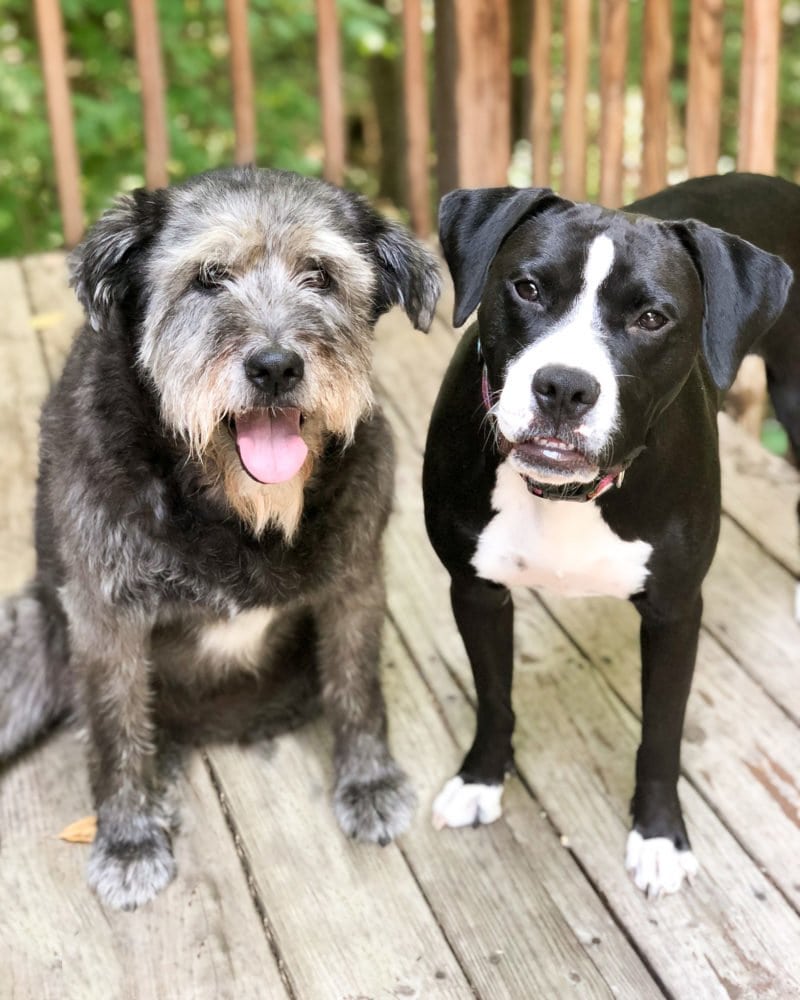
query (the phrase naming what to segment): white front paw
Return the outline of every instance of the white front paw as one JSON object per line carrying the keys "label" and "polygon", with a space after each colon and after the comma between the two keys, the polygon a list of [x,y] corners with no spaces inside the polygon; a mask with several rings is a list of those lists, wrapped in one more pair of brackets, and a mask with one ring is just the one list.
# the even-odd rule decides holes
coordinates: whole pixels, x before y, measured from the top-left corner
{"label": "white front paw", "polygon": [[669,838],[661,837],[643,838],[641,834],[634,830],[628,836],[625,861],[625,867],[632,875],[635,885],[649,897],[656,898],[664,893],[673,893],[679,891],[685,877],[689,883],[697,873],[699,867],[696,858],[690,850],[678,850]]}
{"label": "white front paw", "polygon": [[503,788],[502,784],[489,785],[476,783],[466,783],[459,775],[448,781],[434,801],[432,821],[435,828],[473,826],[494,822],[502,813],[501,800]]}

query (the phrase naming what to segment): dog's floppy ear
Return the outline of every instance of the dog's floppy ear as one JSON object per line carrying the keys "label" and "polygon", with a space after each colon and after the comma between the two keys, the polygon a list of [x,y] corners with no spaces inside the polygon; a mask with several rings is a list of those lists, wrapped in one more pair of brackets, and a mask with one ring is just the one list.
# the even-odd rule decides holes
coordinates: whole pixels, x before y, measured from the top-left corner
{"label": "dog's floppy ear", "polygon": [[146,245],[159,229],[164,215],[167,193],[165,189],[153,191],[138,189],[129,194],[119,197],[114,204],[92,227],[84,239],[72,252],[69,259],[70,281],[95,330],[101,330],[107,321],[114,306],[123,300],[130,287],[132,276],[131,266],[134,255]]}
{"label": "dog's floppy ear", "polygon": [[430,327],[441,289],[441,282],[436,256],[402,226],[381,218],[380,226],[374,238],[374,247],[378,268],[377,315],[381,315],[394,305],[400,305],[411,320],[416,329],[427,332]]}
{"label": "dog's floppy ear", "polygon": [[711,375],[719,390],[727,390],[733,382],[743,359],[762,335],[766,333],[783,311],[793,276],[791,268],[779,257],[766,252],[744,240],[694,220],[673,224],[692,258],[701,280],[704,297],[704,315],[702,335],[702,350]]}
{"label": "dog's floppy ear", "polygon": [[454,326],[461,326],[480,302],[491,263],[504,239],[525,216],[555,203],[569,204],[547,188],[530,188],[499,187],[491,188],[454,190],[443,197],[439,209],[439,228],[440,242],[453,279],[455,291]]}

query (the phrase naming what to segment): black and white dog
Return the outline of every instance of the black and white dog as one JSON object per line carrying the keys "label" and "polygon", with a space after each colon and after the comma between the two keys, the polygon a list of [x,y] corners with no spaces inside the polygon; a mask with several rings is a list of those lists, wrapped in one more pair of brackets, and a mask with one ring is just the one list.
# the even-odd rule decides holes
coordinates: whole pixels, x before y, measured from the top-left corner
{"label": "black and white dog", "polygon": [[744,355],[756,348],[766,360],[772,401],[796,452],[800,449],[800,338],[793,335],[798,302],[784,312],[793,272],[775,253],[800,266],[800,188],[777,179],[746,174],[692,180],[618,211],[569,202],[547,189],[457,190],[443,198],[439,236],[455,285],[455,324],[460,326],[480,303],[476,322],[467,330],[450,364],[432,416],[424,467],[426,522],[434,548],[451,575],[452,606],[474,674],[478,701],[476,738],[457,776],[448,782],[434,803],[434,823],[441,827],[491,822],[499,816],[503,778],[512,766],[512,585],[546,588],[567,596],[608,595],[631,599],[641,616],[643,722],[626,864],[639,888],[650,894],[675,891],[696,870],[677,797],[681,731],[694,666],[702,608],[701,585],[715,551],[720,521],[720,481],[716,413]]}

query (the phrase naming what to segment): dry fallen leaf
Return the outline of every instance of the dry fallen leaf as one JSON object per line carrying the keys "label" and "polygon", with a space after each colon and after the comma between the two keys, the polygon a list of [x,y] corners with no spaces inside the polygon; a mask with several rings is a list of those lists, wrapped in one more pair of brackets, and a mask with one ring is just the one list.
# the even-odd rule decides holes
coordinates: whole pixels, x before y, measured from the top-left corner
{"label": "dry fallen leaf", "polygon": [[46,330],[51,328],[61,322],[64,318],[63,312],[57,311],[52,312],[35,314],[30,319],[30,325],[35,330]]}
{"label": "dry fallen leaf", "polygon": [[72,823],[63,829],[57,836],[57,838],[70,843],[74,843],[87,844],[92,843],[95,838],[97,826],[97,821],[95,815],[90,815]]}

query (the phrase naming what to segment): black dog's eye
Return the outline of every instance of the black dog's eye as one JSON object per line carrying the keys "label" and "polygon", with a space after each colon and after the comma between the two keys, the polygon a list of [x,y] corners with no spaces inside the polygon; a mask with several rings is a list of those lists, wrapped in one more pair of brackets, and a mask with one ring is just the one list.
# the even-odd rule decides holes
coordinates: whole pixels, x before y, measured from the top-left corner
{"label": "black dog's eye", "polygon": [[220,291],[226,281],[231,278],[231,272],[221,264],[214,262],[209,262],[202,265],[194,281],[194,286],[199,289],[205,291]]}
{"label": "black dog's eye", "polygon": [[538,288],[534,282],[528,279],[523,279],[514,282],[514,288],[518,296],[525,301],[531,302],[535,302],[539,300],[539,292]]}
{"label": "black dog's eye", "polygon": [[303,287],[322,291],[331,288],[332,280],[330,274],[326,268],[320,263],[316,261],[310,261],[305,264],[301,279],[301,283]]}
{"label": "black dog's eye", "polygon": [[658,331],[666,325],[668,321],[667,317],[655,310],[648,310],[639,316],[634,325],[639,328],[650,332]]}

